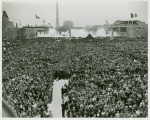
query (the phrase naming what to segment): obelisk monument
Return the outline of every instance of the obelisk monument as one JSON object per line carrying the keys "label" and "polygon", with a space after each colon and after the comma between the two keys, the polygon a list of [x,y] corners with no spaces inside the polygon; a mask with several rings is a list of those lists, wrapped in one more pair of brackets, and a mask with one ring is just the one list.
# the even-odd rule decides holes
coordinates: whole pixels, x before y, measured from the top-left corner
{"label": "obelisk monument", "polygon": [[59,19],[58,6],[58,0],[56,3],[56,28],[59,28]]}

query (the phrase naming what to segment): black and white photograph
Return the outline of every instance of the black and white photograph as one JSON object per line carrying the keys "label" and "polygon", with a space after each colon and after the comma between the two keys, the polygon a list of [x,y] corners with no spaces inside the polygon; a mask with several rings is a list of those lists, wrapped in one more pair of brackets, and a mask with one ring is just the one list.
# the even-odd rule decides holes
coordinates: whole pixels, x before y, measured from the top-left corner
{"label": "black and white photograph", "polygon": [[2,118],[148,118],[148,0],[63,0],[2,0],[1,5],[2,9],[1,14],[2,19],[1,34],[2,40],[1,44],[2,48],[2,70],[1,74],[2,82]]}

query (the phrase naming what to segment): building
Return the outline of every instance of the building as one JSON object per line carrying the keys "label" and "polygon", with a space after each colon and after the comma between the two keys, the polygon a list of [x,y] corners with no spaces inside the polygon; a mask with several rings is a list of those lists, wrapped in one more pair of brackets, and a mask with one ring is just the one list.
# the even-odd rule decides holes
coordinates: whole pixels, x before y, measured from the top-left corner
{"label": "building", "polygon": [[[18,28],[17,22],[15,27],[14,24],[12,21],[9,21],[9,18],[5,10],[3,11],[2,20],[2,37],[3,41],[5,39],[9,40],[13,40],[17,38],[18,34],[18,30],[21,29],[23,28]],[[35,39],[37,36],[37,34],[47,34],[49,32],[49,28],[53,28],[52,27],[51,25],[48,25],[44,23],[42,25],[34,27],[30,26],[26,26],[22,27],[25,28],[25,34],[26,38],[24,39]]]}
{"label": "building", "polygon": [[42,25],[34,27],[30,26],[26,26],[22,27],[25,28],[26,39],[36,39],[37,37],[37,35],[42,35],[40,34],[44,35],[42,34],[48,34],[50,28],[51,28],[53,27],[46,24],[42,24]]}
{"label": "building", "polygon": [[142,22],[139,20],[134,20],[130,21],[132,20],[126,21],[122,21],[118,20],[114,22],[115,23],[110,26],[112,29],[112,30],[117,32],[118,36],[125,36],[131,38],[135,38],[146,37],[148,33],[148,25],[146,23]]}
{"label": "building", "polygon": [[17,31],[18,29],[16,24],[16,27],[15,27],[13,22],[8,20],[10,19],[9,18],[5,10],[3,11],[2,20],[2,39],[4,40],[5,39],[10,40],[14,40],[16,38],[17,34]]}
{"label": "building", "polygon": [[25,39],[35,39],[36,37],[36,28],[34,27],[26,26],[22,27],[25,29]]}

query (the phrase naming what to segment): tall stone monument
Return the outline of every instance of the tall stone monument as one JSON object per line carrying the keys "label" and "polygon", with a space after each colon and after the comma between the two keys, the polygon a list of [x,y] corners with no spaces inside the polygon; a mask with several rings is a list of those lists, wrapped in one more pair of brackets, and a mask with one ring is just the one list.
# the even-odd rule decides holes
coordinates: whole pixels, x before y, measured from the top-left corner
{"label": "tall stone monument", "polygon": [[58,6],[58,0],[56,3],[56,28],[59,28],[59,19]]}

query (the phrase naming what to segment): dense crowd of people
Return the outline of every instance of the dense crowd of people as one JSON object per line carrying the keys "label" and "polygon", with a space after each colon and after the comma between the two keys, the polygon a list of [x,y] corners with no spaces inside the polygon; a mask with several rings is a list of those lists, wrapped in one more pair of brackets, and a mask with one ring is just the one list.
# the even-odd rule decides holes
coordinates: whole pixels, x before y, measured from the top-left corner
{"label": "dense crowd of people", "polygon": [[[111,70],[98,72],[94,70],[91,70],[89,66],[88,65],[92,61],[88,60],[86,67],[82,69],[85,69],[85,71],[81,73],[79,72],[74,74],[69,82],[69,86],[65,85],[62,89],[62,94],[65,94],[69,99],[63,103],[63,117],[84,117],[96,118],[103,117],[117,117],[115,118],[124,117],[126,118],[131,117],[135,118],[138,117],[148,117],[148,80],[147,73],[143,70],[142,69],[142,65],[137,61],[133,61],[127,70],[125,66],[121,66],[122,64],[121,63],[115,66]],[[125,61],[128,62],[130,61]],[[65,96],[64,99],[66,98]]]}
{"label": "dense crowd of people", "polygon": [[3,46],[3,60],[2,58],[3,66],[3,79],[2,96],[16,112],[19,117],[52,117],[52,113],[47,110],[47,104],[51,103],[52,99],[52,92],[53,80],[57,78],[60,79],[70,78],[69,85],[65,85],[62,89],[62,96],[63,100],[62,109],[62,115],[65,117],[132,117],[148,117],[148,107],[147,99],[148,101],[147,68],[148,68],[147,61],[147,42],[140,40],[118,41],[98,41],[93,40],[89,41],[67,42],[54,43],[49,40],[28,41],[22,44],[8,45]]}
{"label": "dense crowd of people", "polygon": [[[38,43],[32,41],[28,42],[21,41],[7,42],[3,41],[3,60],[2,58],[3,65],[3,84],[2,91],[3,89],[2,95],[3,97],[14,110],[16,113],[18,117],[45,117],[52,116],[50,111],[48,111],[48,104],[50,104],[52,100],[53,82],[52,73],[47,69],[47,65],[46,61],[41,60],[43,56],[41,56],[41,53],[36,53],[35,48],[38,49],[36,45]],[[30,47],[29,44],[33,44]]]}
{"label": "dense crowd of people", "polygon": [[[138,45],[131,48],[132,44],[135,44],[135,40],[134,42],[127,42],[120,44],[120,42],[116,42],[119,44],[118,47],[119,49],[115,51],[114,49],[108,53],[108,51],[101,52],[97,51],[99,53],[103,53],[103,56],[99,55],[95,54],[90,54],[88,55],[82,54],[78,57],[78,61],[79,66],[76,68],[77,70],[73,72],[73,76],[72,76],[68,86],[66,84],[62,90],[62,95],[65,94],[65,97],[62,99],[66,99],[66,95],[69,99],[66,101],[63,100],[62,109],[63,117],[70,117],[68,118],[77,117],[91,117],[95,118],[100,117],[141,117],[148,117],[148,86],[147,57],[147,53],[142,49],[137,49]],[[113,49],[107,47],[109,46],[104,46],[103,50]],[[112,54],[112,59],[109,59],[110,53]],[[124,43],[124,50],[122,48]],[[115,58],[114,60],[114,56],[118,56]],[[143,42],[138,42],[141,43]]]}
{"label": "dense crowd of people", "polygon": [[3,83],[2,92],[3,90],[2,95],[3,97],[8,103],[15,111],[16,112],[18,117],[47,117],[49,116],[48,105],[52,100],[52,87],[50,87],[51,83],[50,82],[52,81],[47,82],[39,80],[41,79],[36,79],[36,80],[27,76],[24,75],[19,78],[12,79],[11,81]]}

